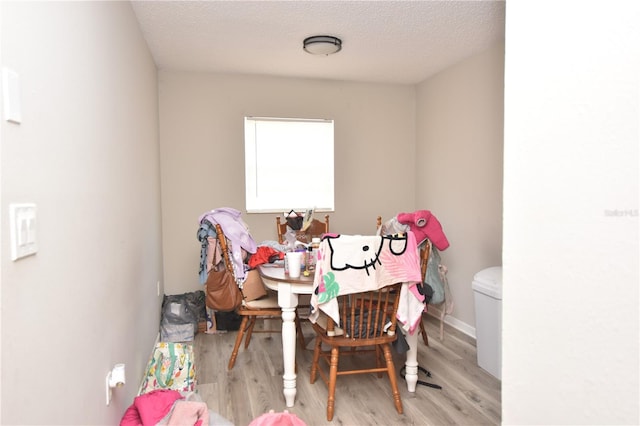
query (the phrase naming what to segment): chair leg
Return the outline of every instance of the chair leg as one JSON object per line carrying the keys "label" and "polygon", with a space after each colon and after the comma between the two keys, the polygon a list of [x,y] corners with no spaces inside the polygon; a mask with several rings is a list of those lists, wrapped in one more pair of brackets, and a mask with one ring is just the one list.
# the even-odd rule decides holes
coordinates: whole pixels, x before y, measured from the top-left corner
{"label": "chair leg", "polygon": [[339,351],[339,347],[333,347],[331,351],[330,369],[329,380],[328,398],[327,407],[327,420],[331,421],[333,417],[335,409],[335,395],[337,375],[338,369]]}
{"label": "chair leg", "polygon": [[385,357],[387,369],[391,385],[394,402],[396,409],[399,414],[403,414],[403,409],[402,402],[400,398],[400,394],[398,388],[397,378],[389,344],[384,344],[382,348]]}
{"label": "chair leg", "polygon": [[420,327],[420,332],[422,336],[422,338],[426,346],[429,346],[427,333],[425,328],[424,325],[423,320],[421,317],[419,325]]}
{"label": "chair leg", "polygon": [[[382,368],[382,362],[387,360],[384,359],[384,355],[379,345],[375,345],[376,359],[376,368]],[[382,372],[378,372],[376,377],[381,378],[382,376]]]}
{"label": "chair leg", "polygon": [[314,353],[313,357],[311,370],[310,375],[310,383],[313,384],[315,383],[317,377],[318,363],[319,361],[322,342],[320,338],[316,337],[314,349]]}
{"label": "chair leg", "polygon": [[250,320],[249,325],[247,331],[246,330],[247,335],[245,339],[245,349],[247,349],[250,343],[254,326],[255,326],[256,318],[255,316],[249,316]]}
{"label": "chair leg", "polygon": [[299,344],[301,348],[301,350],[305,350],[306,348],[306,343],[305,338],[302,332],[301,321],[298,316],[296,310],[296,315],[295,320],[297,336]]}
{"label": "chair leg", "polygon": [[229,361],[228,368],[230,370],[233,368],[238,354],[239,347],[242,341],[246,326],[249,319],[249,316],[243,316],[238,332],[233,350]]}

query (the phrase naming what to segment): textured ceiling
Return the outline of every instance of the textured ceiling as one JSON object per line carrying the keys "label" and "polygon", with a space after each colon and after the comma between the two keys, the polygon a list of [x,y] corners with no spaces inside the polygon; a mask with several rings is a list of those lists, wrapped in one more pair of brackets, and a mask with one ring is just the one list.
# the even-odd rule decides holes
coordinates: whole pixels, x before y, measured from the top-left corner
{"label": "textured ceiling", "polygon": [[[238,1],[132,1],[132,5],[157,66],[162,69],[251,74],[371,82],[415,84],[449,66],[486,49],[496,42],[504,39],[505,1]],[[313,56],[302,50],[303,39],[313,35],[332,35],[343,39],[343,50],[331,56]]]}

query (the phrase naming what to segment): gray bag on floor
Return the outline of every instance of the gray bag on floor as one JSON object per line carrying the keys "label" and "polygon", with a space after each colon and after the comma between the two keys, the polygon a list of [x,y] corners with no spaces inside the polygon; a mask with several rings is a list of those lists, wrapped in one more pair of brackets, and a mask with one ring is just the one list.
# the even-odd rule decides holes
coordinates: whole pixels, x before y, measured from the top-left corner
{"label": "gray bag on floor", "polygon": [[160,329],[161,337],[161,341],[168,342],[185,342],[193,340],[198,329],[198,323],[204,315],[205,308],[204,295],[203,291],[195,292],[178,295],[165,295],[163,301]]}

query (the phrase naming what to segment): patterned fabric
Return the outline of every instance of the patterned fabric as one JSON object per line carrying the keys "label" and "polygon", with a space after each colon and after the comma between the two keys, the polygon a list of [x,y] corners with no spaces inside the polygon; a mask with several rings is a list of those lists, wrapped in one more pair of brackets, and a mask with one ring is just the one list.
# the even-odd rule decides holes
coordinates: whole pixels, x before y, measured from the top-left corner
{"label": "patterned fabric", "polygon": [[151,359],[148,365],[144,380],[139,395],[158,389],[168,389],[180,391],[194,391],[196,383],[196,375],[194,363],[194,354],[192,345],[180,343],[168,342],[159,342],[156,346]]}
{"label": "patterned fabric", "polygon": [[409,291],[406,287],[413,287],[422,280],[419,257],[415,238],[412,232],[402,234],[379,236],[344,235],[326,236],[320,246],[314,281],[314,287],[311,299],[312,313],[309,320],[315,322],[321,310],[332,318],[336,324],[340,324],[336,296],[377,289],[399,282],[405,283],[400,295],[401,301],[400,306],[405,310],[400,321],[407,322],[407,328],[412,330],[416,321],[421,315],[424,307],[421,303],[422,299],[418,292]]}
{"label": "patterned fabric", "polygon": [[[205,221],[209,222],[215,229],[215,225],[219,224],[226,238],[230,241],[231,259],[234,269],[234,275],[237,281],[241,282],[245,279],[244,260],[246,253],[252,254],[256,252],[257,245],[250,234],[248,226],[243,220],[241,216],[241,212],[235,209],[227,207],[223,207],[209,211],[200,216],[199,223],[201,224]],[[199,232],[198,237],[202,242],[202,240]]]}

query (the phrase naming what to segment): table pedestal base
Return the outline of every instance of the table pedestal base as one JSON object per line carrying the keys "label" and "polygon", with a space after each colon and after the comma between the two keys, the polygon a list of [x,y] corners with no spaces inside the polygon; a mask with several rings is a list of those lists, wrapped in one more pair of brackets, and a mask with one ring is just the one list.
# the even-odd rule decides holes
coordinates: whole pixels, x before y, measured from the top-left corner
{"label": "table pedestal base", "polygon": [[298,295],[292,292],[290,284],[282,283],[278,283],[278,301],[282,311],[282,338],[284,367],[283,382],[283,391],[286,403],[286,407],[294,407],[296,392],[296,374],[295,370],[296,342],[296,331],[295,320],[296,314],[295,310],[298,303]]}

